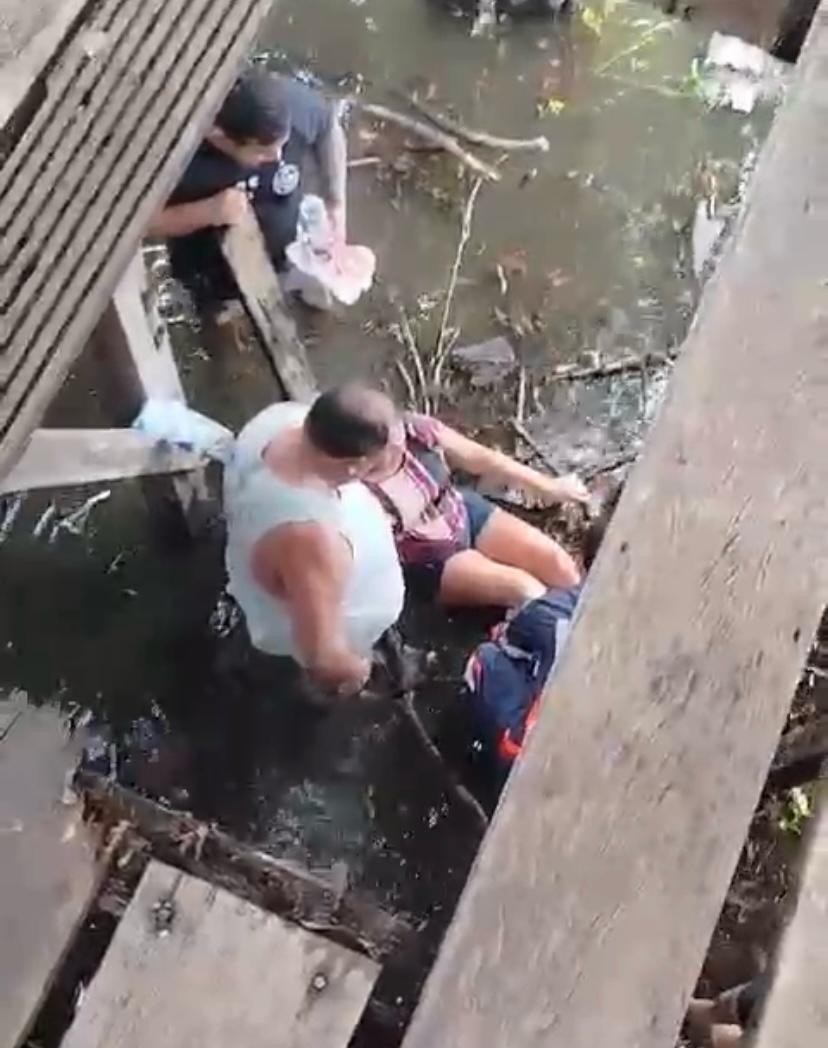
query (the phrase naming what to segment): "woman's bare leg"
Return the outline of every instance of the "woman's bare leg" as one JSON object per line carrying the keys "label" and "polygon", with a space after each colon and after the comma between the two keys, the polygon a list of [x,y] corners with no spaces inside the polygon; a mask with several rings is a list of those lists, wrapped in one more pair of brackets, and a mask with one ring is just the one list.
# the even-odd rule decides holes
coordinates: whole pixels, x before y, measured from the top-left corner
{"label": "woman's bare leg", "polygon": [[444,566],[439,591],[440,602],[448,606],[494,606],[510,608],[519,607],[527,601],[541,596],[547,587],[536,578],[521,569],[493,561],[477,550],[466,550],[451,556]]}
{"label": "woman's bare leg", "polygon": [[551,587],[567,587],[575,585],[581,580],[581,573],[574,559],[562,546],[549,536],[515,516],[496,507],[476,539],[475,549],[491,560],[524,571],[543,584],[544,589]]}

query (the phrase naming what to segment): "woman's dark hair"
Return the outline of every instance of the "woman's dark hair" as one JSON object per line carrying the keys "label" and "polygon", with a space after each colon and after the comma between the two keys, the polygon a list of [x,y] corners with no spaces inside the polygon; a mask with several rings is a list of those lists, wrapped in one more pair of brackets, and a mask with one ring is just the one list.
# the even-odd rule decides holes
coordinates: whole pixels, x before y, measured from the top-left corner
{"label": "woman's dark hair", "polygon": [[314,402],[306,417],[305,432],[312,445],[327,456],[337,459],[358,458],[381,451],[386,447],[395,417],[395,410],[389,399],[376,390],[355,383],[338,387],[321,394]]}
{"label": "woman's dark hair", "polygon": [[226,98],[215,120],[216,125],[231,139],[239,143],[254,141],[266,146],[289,137],[291,126],[291,114],[283,81],[278,75],[262,69],[255,68],[248,71],[238,79]]}

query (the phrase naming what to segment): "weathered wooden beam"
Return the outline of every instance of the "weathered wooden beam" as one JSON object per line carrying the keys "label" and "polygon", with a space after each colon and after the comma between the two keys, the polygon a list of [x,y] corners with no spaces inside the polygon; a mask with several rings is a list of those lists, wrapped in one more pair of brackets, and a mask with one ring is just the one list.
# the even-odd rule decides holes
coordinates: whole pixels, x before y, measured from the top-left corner
{"label": "weathered wooden beam", "polygon": [[270,261],[262,235],[254,215],[250,212],[242,223],[227,230],[222,237],[222,251],[238,285],[243,302],[280,385],[285,398],[302,401],[311,401],[316,393],[316,384],[302,343],[297,334],[295,324],[288,312],[276,274]]}
{"label": "weathered wooden beam", "polygon": [[791,90],[763,151],[741,225],[706,293],[641,461],[634,467],[588,584],[565,650],[544,694],[540,719],[506,789],[404,1042],[404,1048],[503,1046],[514,1048],[673,1048],[828,592],[828,454],[828,269],[828,4],[823,0]]}
{"label": "weathered wooden beam", "polygon": [[158,443],[140,432],[124,429],[41,429],[34,432],[22,456],[9,474],[0,478],[0,494],[44,488],[57,488],[99,483],[145,476],[188,472],[202,468],[204,462],[199,455]]}
{"label": "weathered wooden beam", "polygon": [[172,810],[92,772],[81,770],[76,775],[76,786],[83,794],[87,819],[113,826],[126,820],[140,839],[149,842],[154,856],[228,890],[309,929],[320,932],[375,959],[383,959],[409,939],[413,929],[402,916],[390,914],[346,885],[309,871],[298,864],[279,859],[237,841],[214,826],[202,822],[187,813]]}
{"label": "weathered wooden beam", "polygon": [[231,1042],[251,1048],[346,1048],[379,973],[378,966],[363,956],[289,924],[209,883],[153,861],[149,865],[63,1042],[63,1048],[180,1048],[186,1044],[207,1048],[225,1048]]}
{"label": "weathered wooden beam", "polygon": [[[166,325],[158,312],[154,296],[148,283],[142,255],[138,253],[133,258],[117,287],[111,303],[98,324],[94,341],[98,359],[103,399],[114,422],[121,426],[128,426],[136,417],[147,399],[186,400]],[[203,468],[184,475],[146,480],[145,491],[148,501],[164,508],[175,505],[180,508],[180,518],[191,532],[198,531],[208,495]]]}
{"label": "weathered wooden beam", "polygon": [[807,859],[801,876],[799,894],[793,918],[783,937],[775,967],[775,974],[756,1036],[752,1043],[757,1048],[815,1048],[828,1044],[828,894],[828,804],[823,803],[812,834]]}

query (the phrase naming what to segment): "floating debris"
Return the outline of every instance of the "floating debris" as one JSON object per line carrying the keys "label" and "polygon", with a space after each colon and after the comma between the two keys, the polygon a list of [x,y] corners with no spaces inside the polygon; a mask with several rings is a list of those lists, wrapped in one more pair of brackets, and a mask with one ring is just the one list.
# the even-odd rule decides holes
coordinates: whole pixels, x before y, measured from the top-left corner
{"label": "floating debris", "polygon": [[33,538],[38,539],[43,534],[55,515],[56,511],[56,505],[52,501],[43,512],[36,523],[32,532]]}
{"label": "floating debris", "polygon": [[452,361],[471,373],[471,385],[476,388],[495,385],[513,373],[517,366],[517,358],[511,344],[503,335],[474,345],[452,349],[450,356]]}
{"label": "floating debris", "polygon": [[713,32],[699,74],[701,95],[710,106],[729,108],[743,114],[750,114],[759,100],[774,102],[779,101],[790,78],[790,67],[761,49],[734,36]]}
{"label": "floating debris", "polygon": [[67,515],[55,521],[50,532],[49,543],[54,543],[60,530],[65,530],[78,537],[84,533],[92,510],[95,506],[109,499],[112,493],[110,489],[105,489],[91,496],[79,507]]}
{"label": "floating debris", "polygon": [[691,238],[692,248],[693,271],[697,279],[701,278],[712,258],[726,226],[726,220],[718,216],[711,201],[699,199],[696,208]]}
{"label": "floating debris", "polygon": [[0,522],[0,544],[3,543],[11,532],[22,507],[25,497],[25,493],[20,493],[12,498],[7,507]]}

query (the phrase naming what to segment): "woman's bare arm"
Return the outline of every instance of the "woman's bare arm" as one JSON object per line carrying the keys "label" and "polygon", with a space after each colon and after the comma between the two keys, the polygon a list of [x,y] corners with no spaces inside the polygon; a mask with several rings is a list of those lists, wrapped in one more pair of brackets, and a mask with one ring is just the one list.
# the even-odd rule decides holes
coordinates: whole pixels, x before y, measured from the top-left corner
{"label": "woman's bare arm", "polygon": [[435,421],[435,434],[437,442],[443,451],[450,466],[478,477],[488,477],[512,486],[516,486],[547,501],[564,501],[571,500],[585,502],[589,496],[585,486],[574,474],[557,477],[546,475],[518,461],[498,450],[489,448],[467,437],[443,423]]}

